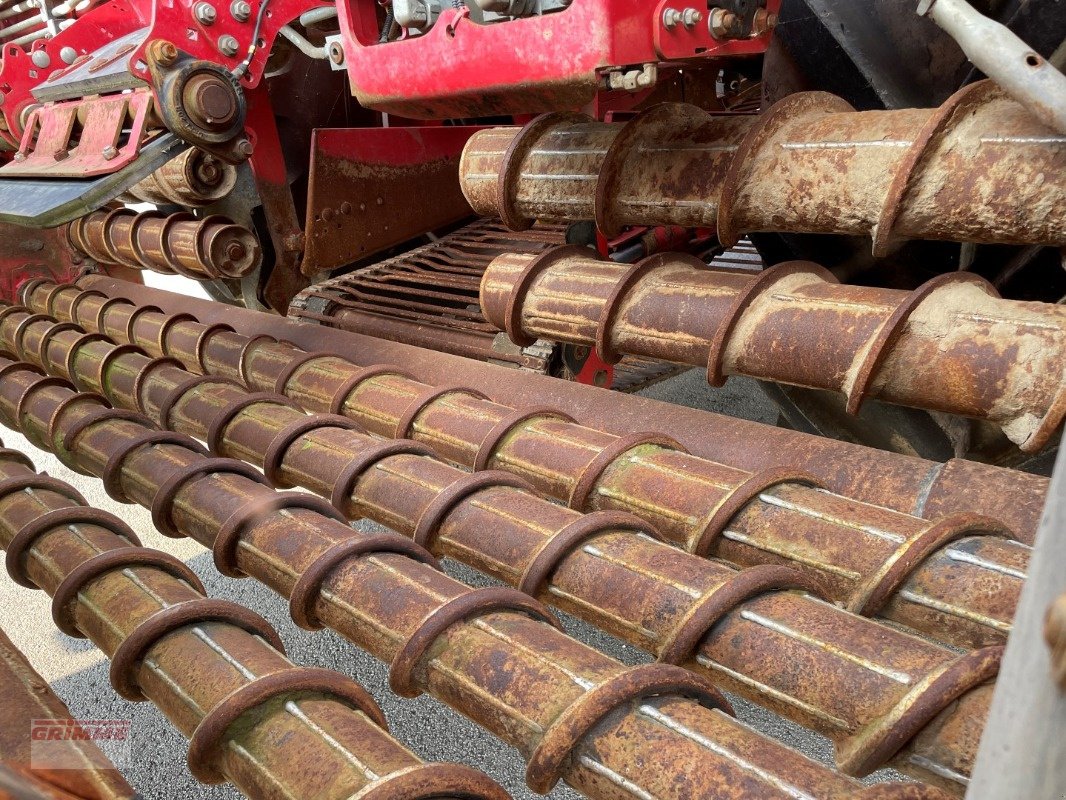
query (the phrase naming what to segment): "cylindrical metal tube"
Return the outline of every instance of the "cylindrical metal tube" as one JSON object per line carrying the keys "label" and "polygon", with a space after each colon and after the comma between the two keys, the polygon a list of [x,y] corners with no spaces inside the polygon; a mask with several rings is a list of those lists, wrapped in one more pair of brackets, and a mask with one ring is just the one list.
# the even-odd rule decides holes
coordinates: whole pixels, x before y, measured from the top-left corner
{"label": "cylindrical metal tube", "polygon": [[129,700],[151,700],[190,741],[189,768],[202,783],[231,782],[251,798],[311,797],[347,799],[360,792],[393,792],[420,786],[410,797],[472,796],[484,800],[503,800],[508,795],[486,776],[462,765],[426,765],[388,734],[381,711],[363,688],[336,671],[297,667],[285,657],[278,636],[263,619],[233,602],[206,599],[198,577],[178,559],[140,545],[134,532],[117,517],[89,507],[72,486],[35,472],[27,458],[16,451],[0,449],[0,540],[11,579],[27,587],[44,589],[53,599],[53,620],[68,635],[91,639],[112,661],[110,678],[118,693]]}
{"label": "cylindrical metal tube", "polygon": [[816,489],[817,481],[799,470],[773,469],[754,474],[689,455],[665,437],[650,435],[618,437],[575,424],[556,408],[515,411],[458,386],[434,388],[408,378],[399,366],[359,367],[339,357],[307,353],[264,337],[251,340],[219,325],[208,326],[69,287],[29,285],[23,296],[35,310],[54,313],[96,332],[146,348],[153,355],[174,357],[192,369],[241,381],[255,391],[279,390],[307,410],[346,415],[374,435],[393,438],[409,437],[432,448],[440,457],[470,469],[503,469],[580,511],[625,510],[651,524],[666,541],[693,553],[725,559],[741,567],[783,564],[805,571],[820,582],[832,599],[852,610],[884,616],[933,637],[970,647],[1004,642],[1028,563],[1028,544],[1010,539],[1001,523],[972,515],[952,515],[932,523]]}
{"label": "cylindrical metal tube", "polygon": [[101,476],[112,495],[151,507],[164,532],[192,537],[213,548],[216,565],[228,576],[252,575],[289,598],[295,617],[308,628],[331,627],[391,665],[390,682],[397,693],[413,697],[427,690],[516,746],[528,758],[527,783],[544,793],[561,778],[592,798],[813,797],[945,798],[936,787],[893,784],[865,788],[734,721],[723,698],[709,682],[675,666],[659,664],[628,668],[563,634],[549,611],[532,599],[507,589],[470,590],[437,570],[430,555],[402,537],[356,533],[322,500],[307,495],[275,493],[239,461],[203,458],[194,439],[149,428],[130,413],[106,408],[101,401],[40,375],[33,366],[0,360],[0,414],[7,425],[17,425],[35,444],[53,449],[83,471]]}
{"label": "cylindrical metal tube", "polygon": [[138,201],[160,204],[172,204],[190,207],[200,207],[208,205],[226,196],[233,188],[236,182],[236,168],[223,162],[215,156],[197,148],[190,148],[129,189],[129,194]]}
{"label": "cylindrical metal tube", "polygon": [[595,219],[603,233],[614,236],[624,224],[645,224],[717,227],[720,240],[731,245],[750,230],[872,235],[875,254],[884,254],[897,242],[910,239],[942,239],[973,242],[1066,245],[1066,140],[988,80],[965,87],[939,108],[856,112],[840,98],[816,91],[790,95],[758,117],[713,115],[683,104],[660,104],[625,124],[603,124],[575,114],[545,115],[520,128],[498,128],[476,133],[465,146],[459,170],[463,191],[475,210],[519,229],[538,219]]}
{"label": "cylindrical metal tube", "polygon": [[254,269],[259,262],[260,248],[254,232],[215,214],[199,220],[184,212],[167,216],[155,211],[137,213],[129,209],[121,208],[111,211],[97,211],[68,224],[68,237],[73,247],[100,263],[115,264],[134,269],[146,269],[165,274],[178,274],[197,280],[242,277]]}
{"label": "cylindrical metal tube", "polygon": [[[13,312],[0,323],[0,339],[13,346],[9,331],[22,324],[21,350],[41,354],[41,365],[58,374],[69,368],[87,391],[102,392],[118,406],[141,410],[175,430],[208,442],[219,454],[250,460],[281,485],[301,484],[325,496],[349,517],[362,514],[393,527],[439,554],[459,559],[650,651],[662,660],[684,665],[835,739],[841,768],[862,775],[891,757],[903,768],[934,780],[970,772],[970,737],[957,737],[957,730],[978,731],[992,690],[984,685],[994,673],[998,647],[963,657],[840,611],[819,600],[793,594],[794,588],[817,593],[819,586],[794,569],[766,566],[740,572],[681,552],[655,540],[637,519],[615,512],[585,517],[536,497],[508,476],[488,471],[471,476],[425,455],[415,442],[382,443],[350,428],[345,418],[303,415],[281,396],[253,395],[220,379],[196,378],[180,368],[82,336],[67,326]],[[921,736],[922,750],[912,752],[905,743],[927,726],[953,734]],[[809,663],[808,678],[801,686],[794,682],[795,662]],[[792,654],[782,661],[764,657],[770,651]],[[949,705],[953,709],[943,721],[931,722]]]}
{"label": "cylindrical metal tube", "polygon": [[852,414],[869,395],[892,403],[990,420],[1024,451],[1039,451],[1060,427],[1066,410],[1066,307],[1002,299],[986,280],[958,271],[935,279],[914,291],[842,285],[825,269],[807,262],[789,262],[754,275],[712,269],[695,257],[674,253],[657,254],[632,265],[602,259],[586,247],[562,247],[537,256],[518,253],[502,255],[491,262],[481,284],[480,303],[486,318],[522,347],[539,338],[593,346],[610,364],[629,354],[706,367],[709,382],[719,386],[731,373],[845,393]]}

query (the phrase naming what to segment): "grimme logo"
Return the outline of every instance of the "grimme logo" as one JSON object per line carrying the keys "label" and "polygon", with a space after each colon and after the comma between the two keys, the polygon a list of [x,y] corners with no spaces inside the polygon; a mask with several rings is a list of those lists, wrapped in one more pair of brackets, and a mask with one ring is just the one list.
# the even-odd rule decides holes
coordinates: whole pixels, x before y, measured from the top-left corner
{"label": "grimme logo", "polygon": [[127,719],[82,720],[69,718],[54,719],[31,719],[31,769],[75,769],[121,767],[128,761],[131,721]]}

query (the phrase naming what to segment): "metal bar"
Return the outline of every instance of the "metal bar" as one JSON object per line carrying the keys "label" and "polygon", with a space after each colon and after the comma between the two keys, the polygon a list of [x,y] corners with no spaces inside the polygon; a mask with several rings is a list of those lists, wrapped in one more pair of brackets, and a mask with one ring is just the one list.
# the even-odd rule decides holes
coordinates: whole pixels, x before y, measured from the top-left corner
{"label": "metal bar", "polygon": [[[83,285],[110,298],[127,298],[139,304],[151,304],[166,313],[193,313],[202,324],[227,324],[246,336],[271,335],[311,351],[329,351],[363,365],[395,364],[425,385],[464,385],[503,405],[528,411],[547,407],[562,409],[580,424],[618,437],[647,431],[652,424],[656,433],[670,437],[694,455],[719,462],[739,471],[758,473],[779,467],[785,452],[790,464],[830,490],[861,501],[928,519],[961,512],[974,512],[1009,521],[1020,541],[1032,542],[1047,492],[1047,478],[960,459],[939,463],[642,398],[601,391],[577,383],[548,378],[392,342],[200,300],[96,275],[82,280]],[[116,328],[111,335],[124,336],[124,328]]]}
{"label": "metal bar", "polygon": [[1066,138],[1046,126],[989,80],[967,85],[938,108],[856,112],[843,100],[822,92],[793,93],[759,116],[717,116],[684,104],[660,104],[624,124],[604,124],[570,114],[543,115],[523,128],[497,128],[475,133],[464,149],[459,172],[465,196],[480,215],[501,217],[511,228],[522,229],[536,219],[595,220],[603,233],[611,237],[627,224],[716,227],[723,244],[732,245],[747,231],[781,231],[872,236],[875,256],[908,239],[942,239],[967,242],[1066,245]]}
{"label": "metal bar", "polygon": [[720,386],[730,374],[742,374],[781,383],[842,392],[853,415],[868,396],[903,405],[990,420],[1025,452],[1038,452],[1061,427],[1066,411],[1066,308],[1050,304],[1002,299],[987,280],[960,271],[935,278],[912,292],[881,288],[840,285],[828,270],[808,262],[794,261],[748,276],[711,269],[697,258],[675,253],[659,254],[630,266],[603,259],[586,248],[563,247],[539,256],[521,253],[499,256],[488,266],[480,289],[481,304],[485,317],[520,346],[540,338],[593,346],[609,363],[629,354],[706,367],[709,383]]}
{"label": "metal bar", "polygon": [[429,554],[402,537],[354,532],[325,501],[308,495],[275,493],[242,461],[204,458],[195,440],[152,428],[129,412],[107,409],[101,399],[74,392],[66,382],[42,376],[32,365],[0,360],[0,413],[6,425],[17,426],[35,445],[52,449],[79,469],[102,477],[112,496],[150,507],[165,533],[189,535],[213,549],[218,568],[230,576],[252,575],[288,598],[295,617],[309,628],[330,627],[390,664],[390,682],[396,692],[410,697],[429,692],[516,746],[528,758],[527,784],[544,793],[561,779],[593,798],[687,798],[691,797],[838,798],[858,796],[941,798],[948,796],[934,787],[894,784],[865,788],[734,721],[726,702],[709,681],[667,663],[628,668],[563,634],[549,611],[531,598],[509,589],[470,590],[438,570]]}
{"label": "metal bar", "polygon": [[[268,479],[282,486],[300,485],[317,492],[348,517],[366,516],[405,534],[438,555],[456,558],[651,652],[663,661],[683,665],[835,739],[839,766],[848,773],[863,775],[890,760],[905,770],[959,791],[970,768],[972,737],[958,737],[958,730],[979,731],[999,650],[995,647],[962,656],[846,613],[814,597],[796,596],[795,589],[818,594],[821,587],[794,569],[766,566],[740,572],[668,547],[637,519],[616,512],[585,516],[541,499],[509,475],[487,471],[471,476],[432,457],[415,441],[383,442],[361,433],[345,418],[323,415],[308,417],[280,395],[252,394],[225,379],[194,376],[169,362],[161,363],[38,316],[13,310],[0,321],[0,340],[24,357],[39,353],[39,367],[76,381],[87,391],[102,393],[118,407],[142,411],[159,424],[206,442],[220,455],[244,459],[262,468]],[[795,663],[809,664],[804,685],[795,684]],[[912,737],[925,743],[915,752],[907,745]],[[946,720],[932,721],[947,708]]]}
{"label": "metal bar", "polygon": [[855,612],[883,618],[966,648],[1004,642],[1027,567],[1028,546],[1011,538],[1002,523],[973,514],[949,515],[932,523],[818,490],[816,479],[801,470],[776,467],[754,474],[691,456],[665,436],[643,434],[621,438],[575,424],[558,407],[521,411],[490,402],[477,391],[451,383],[437,389],[405,377],[405,369],[385,363],[363,368],[336,356],[311,354],[262,336],[252,340],[219,326],[205,326],[186,316],[170,317],[151,309],[39,282],[23,293],[31,307],[75,322],[90,330],[146,348],[154,356],[169,356],[194,369],[240,381],[255,391],[281,391],[308,411],[344,414],[373,435],[391,438],[411,437],[444,459],[473,470],[502,469],[580,511],[629,511],[651,526],[668,542],[695,554],[720,558],[742,567],[785,563],[820,581],[829,597]]}
{"label": "metal bar", "polygon": [[[482,800],[504,800],[506,793],[486,776],[465,766],[423,763],[388,734],[381,711],[362,687],[338,672],[296,666],[284,656],[280,639],[266,621],[234,602],[206,599],[198,577],[178,559],[140,545],[134,532],[117,517],[89,507],[72,486],[36,472],[27,458],[14,450],[0,449],[0,536],[10,577],[25,587],[43,589],[53,598],[52,617],[67,635],[91,639],[111,660],[110,681],[121,696],[134,701],[151,700],[190,741],[189,768],[202,783],[230,782],[251,798],[308,797],[347,799],[360,792],[385,797],[473,796]],[[29,728],[4,731],[5,737],[29,735]],[[19,369],[20,374],[39,382],[41,376]]]}

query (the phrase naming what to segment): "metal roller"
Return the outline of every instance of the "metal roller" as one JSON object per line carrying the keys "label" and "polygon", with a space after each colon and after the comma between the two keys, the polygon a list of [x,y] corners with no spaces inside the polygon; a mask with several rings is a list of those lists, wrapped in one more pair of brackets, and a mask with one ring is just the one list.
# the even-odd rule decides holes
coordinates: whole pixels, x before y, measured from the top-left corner
{"label": "metal roller", "polygon": [[[728,704],[708,680],[666,663],[628,668],[563,634],[551,613],[534,600],[511,589],[468,589],[438,570],[429,554],[404,538],[354,532],[324,500],[306,494],[274,492],[249,466],[229,459],[207,459],[193,439],[159,430],[39,372],[30,364],[0,360],[0,416],[39,446],[50,447],[81,470],[101,477],[112,496],[149,506],[164,532],[191,536],[212,549],[217,568],[229,576],[252,575],[289,598],[294,617],[311,629],[329,626],[389,664],[391,688],[407,698],[429,691],[514,745],[528,758],[527,783],[538,792],[547,792],[560,778],[592,798],[687,798],[693,796],[791,798],[942,798],[949,795],[934,787],[892,783],[865,788],[734,721]],[[213,381],[197,377],[200,387]]]}
{"label": "metal roller", "polygon": [[[133,531],[119,518],[88,506],[74,487],[35,471],[25,455],[0,448],[0,536],[9,576],[21,585],[45,590],[53,599],[52,614],[56,625],[68,635],[92,640],[111,660],[110,679],[117,692],[126,699],[153,702],[190,741],[188,767],[202,783],[232,782],[249,798],[306,797],[346,799],[362,791],[385,797],[431,798],[449,794],[481,800],[505,800],[509,796],[485,775],[461,765],[425,764],[388,734],[383,714],[366,690],[339,672],[296,666],[285,657],[280,638],[263,618],[232,602],[205,598],[200,580],[181,560],[141,545]],[[87,797],[112,797],[114,777],[96,787],[83,785]],[[61,779],[59,784],[69,789],[74,778]]]}
{"label": "metal roller", "polygon": [[[374,435],[391,438],[409,437],[432,448],[441,458],[474,470],[502,469],[580,511],[629,511],[652,526],[671,544],[700,555],[724,559],[742,567],[785,563],[816,577],[833,600],[861,612],[880,615],[934,637],[968,648],[1004,642],[1028,562],[1028,541],[1014,540],[997,520],[962,513],[927,521],[820,490],[816,479],[801,470],[773,468],[753,473],[692,456],[669,438],[655,435],[614,436],[572,422],[564,412],[549,406],[518,410],[490,402],[479,392],[456,386],[431,387],[407,377],[402,367],[386,364],[360,367],[333,355],[308,353],[263,336],[252,339],[233,333],[226,324],[205,326],[186,315],[167,316],[153,309],[67,287],[36,283],[23,292],[32,308],[75,321],[86,329],[146,348],[152,355],[174,357],[192,369],[239,381],[254,391],[280,391],[309,411],[343,414]],[[892,602],[870,603],[892,586]],[[873,592],[869,576],[882,575],[881,591]],[[963,538],[950,547],[947,537],[957,534]]]}
{"label": "metal roller", "polygon": [[476,133],[465,147],[459,169],[464,193],[475,210],[520,230],[536,219],[595,220],[603,233],[612,237],[625,225],[675,225],[716,228],[723,243],[732,246],[748,231],[779,231],[872,236],[874,253],[882,256],[903,240],[934,239],[986,243],[1066,245],[1066,138],[1039,122],[1030,112],[988,80],[966,86],[938,108],[857,112],[842,99],[819,91],[793,94],[758,116],[714,115],[684,104],[659,104],[624,124],[604,124],[576,114],[550,114],[535,119],[523,128],[498,128]]}
{"label": "metal roller", "polygon": [[[0,338],[59,374],[72,364],[74,380],[131,410],[139,408],[160,424],[207,442],[215,453],[252,460],[274,484],[310,487],[348,517],[363,513],[410,536],[419,545],[466,562],[528,593],[584,618],[670,662],[682,664],[836,739],[841,769],[862,775],[890,759],[902,768],[961,790],[943,775],[966,775],[972,765],[971,738],[958,731],[980,731],[1000,650],[994,647],[961,657],[851,616],[817,599],[793,595],[795,589],[819,595],[819,583],[793,568],[765,566],[738,572],[670,548],[637,519],[615,511],[583,516],[540,499],[512,476],[490,471],[469,475],[429,457],[424,447],[410,441],[383,442],[366,436],[347,417],[304,415],[280,395],[250,394],[223,378],[200,376],[85,336],[60,323],[14,311],[0,322]],[[934,527],[864,586],[862,603],[872,608],[882,605],[919,558],[968,534],[967,524]],[[799,661],[811,664],[804,686],[795,686],[791,664]],[[927,726],[952,733],[924,735],[916,752],[906,743]],[[768,659],[766,652],[791,650],[789,660]],[[489,540],[482,534],[487,525],[496,532]]]}
{"label": "metal roller", "polygon": [[711,269],[697,258],[675,253],[658,254],[631,265],[604,260],[586,248],[566,247],[536,257],[521,252],[497,257],[486,269],[479,298],[487,319],[519,345],[539,338],[594,346],[607,362],[628,354],[706,367],[709,383],[718,386],[732,373],[846,394],[848,411],[855,414],[866,397],[873,396],[887,402],[990,420],[1024,451],[1039,451],[1061,426],[1066,409],[1066,307],[1003,299],[985,279],[959,272],[940,276],[911,292],[883,288],[842,285],[824,268],[807,262],[789,262],[752,275]]}

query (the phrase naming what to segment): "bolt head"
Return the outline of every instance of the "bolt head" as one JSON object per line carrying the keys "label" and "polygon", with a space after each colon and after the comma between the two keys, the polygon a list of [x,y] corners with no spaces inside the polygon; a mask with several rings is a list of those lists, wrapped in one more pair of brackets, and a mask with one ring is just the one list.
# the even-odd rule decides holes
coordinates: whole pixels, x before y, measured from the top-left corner
{"label": "bolt head", "polygon": [[43,69],[49,67],[51,63],[51,59],[47,52],[43,50],[34,50],[31,55],[31,62],[37,67]]}
{"label": "bolt head", "polygon": [[74,48],[67,46],[61,49],[59,56],[64,63],[68,65],[72,64],[77,58],[77,52]]}
{"label": "bolt head", "polygon": [[178,55],[177,47],[171,42],[163,40],[153,40],[149,45],[147,52],[149,56],[162,66],[171,66],[176,62]]}
{"label": "bolt head", "polygon": [[193,8],[194,15],[197,21],[204,25],[211,25],[217,20],[217,12],[214,6],[207,2],[197,2]]}
{"label": "bolt head", "polygon": [[249,157],[253,155],[254,151],[254,147],[251,141],[247,139],[242,139],[236,144],[237,153],[244,157]]}
{"label": "bolt head", "polygon": [[218,39],[218,48],[221,54],[227,57],[233,57],[239,52],[239,44],[235,37],[231,35],[224,35]]}
{"label": "bolt head", "polygon": [[106,146],[102,151],[102,157],[106,160],[112,160],[118,156],[118,150],[113,146]]}
{"label": "bolt head", "polygon": [[27,156],[23,151],[19,151],[14,154],[13,158],[16,162],[20,162],[25,160]]}

